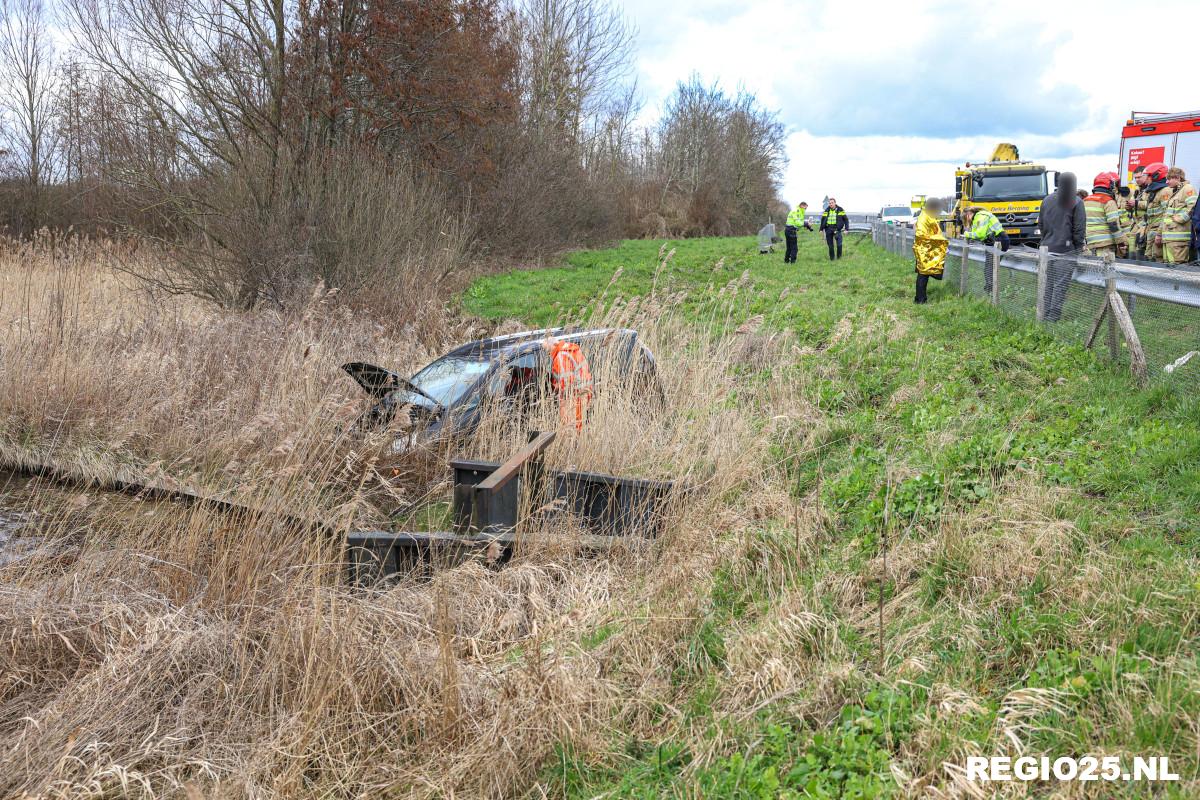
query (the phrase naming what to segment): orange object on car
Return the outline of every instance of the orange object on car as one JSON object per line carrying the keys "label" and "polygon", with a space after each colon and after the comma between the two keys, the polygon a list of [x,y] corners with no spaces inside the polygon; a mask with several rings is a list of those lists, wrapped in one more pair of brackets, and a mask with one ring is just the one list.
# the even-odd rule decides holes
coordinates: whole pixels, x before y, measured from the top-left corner
{"label": "orange object on car", "polygon": [[552,344],[550,349],[552,386],[559,397],[560,416],[565,427],[573,423],[576,430],[581,432],[585,414],[593,396],[593,379],[588,364],[577,342],[557,341]]}

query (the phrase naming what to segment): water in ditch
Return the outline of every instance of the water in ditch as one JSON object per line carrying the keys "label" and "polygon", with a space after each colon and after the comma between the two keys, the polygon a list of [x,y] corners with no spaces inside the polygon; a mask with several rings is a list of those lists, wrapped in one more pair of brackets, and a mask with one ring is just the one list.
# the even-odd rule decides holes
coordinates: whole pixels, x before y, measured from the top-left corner
{"label": "water in ditch", "polygon": [[0,568],[14,563],[35,550],[41,541],[40,537],[28,535],[28,530],[32,527],[38,516],[38,511],[30,506],[32,488],[30,479],[18,476],[11,473],[0,472]]}

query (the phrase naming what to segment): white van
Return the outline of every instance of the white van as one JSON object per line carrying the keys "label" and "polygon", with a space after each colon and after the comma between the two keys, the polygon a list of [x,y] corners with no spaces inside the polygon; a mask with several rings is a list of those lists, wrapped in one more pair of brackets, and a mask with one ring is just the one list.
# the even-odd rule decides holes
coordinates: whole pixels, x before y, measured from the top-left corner
{"label": "white van", "polygon": [[879,213],[879,217],[884,224],[891,224],[905,226],[912,226],[912,210],[908,205],[902,206],[896,205],[882,207]]}

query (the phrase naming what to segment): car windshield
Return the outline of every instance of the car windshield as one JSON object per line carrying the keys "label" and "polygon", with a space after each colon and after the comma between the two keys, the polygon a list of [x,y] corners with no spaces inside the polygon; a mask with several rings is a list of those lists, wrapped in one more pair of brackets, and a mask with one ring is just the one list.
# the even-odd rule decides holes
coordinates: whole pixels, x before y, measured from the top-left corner
{"label": "car windshield", "polygon": [[[434,361],[415,374],[410,380],[414,384],[444,407],[449,407],[459,401],[481,376],[493,366],[491,361],[459,356],[445,356]],[[401,401],[417,405],[429,405],[429,399],[403,389],[397,389],[396,393]]]}
{"label": "car windshield", "polygon": [[983,184],[975,183],[972,199],[978,201],[999,201],[1025,199],[1043,199],[1047,194],[1046,173],[1039,174],[997,175],[983,175]]}
{"label": "car windshield", "polygon": [[910,213],[910,208],[897,206],[895,207],[887,207],[883,208],[882,213],[883,216],[908,216]]}

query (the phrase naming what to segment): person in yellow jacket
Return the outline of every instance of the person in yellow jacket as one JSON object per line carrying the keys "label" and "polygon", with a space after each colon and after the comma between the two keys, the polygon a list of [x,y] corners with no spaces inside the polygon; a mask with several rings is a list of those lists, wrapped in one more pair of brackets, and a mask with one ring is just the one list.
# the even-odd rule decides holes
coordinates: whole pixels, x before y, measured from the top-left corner
{"label": "person in yellow jacket", "polygon": [[1147,198],[1145,237],[1145,259],[1151,261],[1163,261],[1163,235],[1162,224],[1167,205],[1173,193],[1172,189],[1167,185],[1167,166],[1160,162],[1147,165],[1145,170],[1149,183],[1144,191]]}
{"label": "person in yellow jacket", "polygon": [[937,198],[929,198],[916,222],[913,251],[917,276],[915,303],[920,304],[926,303],[928,282],[931,277],[937,280],[942,280],[948,245],[948,241],[942,231],[938,216],[943,210],[942,202]]}
{"label": "person in yellow jacket", "polygon": [[1115,197],[1119,176],[1113,172],[1102,172],[1095,177],[1093,183],[1093,192],[1085,198],[1084,205],[1086,224],[1086,248],[1092,254],[1112,262],[1125,245],[1120,224],[1120,212],[1115,201]]}
{"label": "person in yellow jacket", "polygon": [[1167,184],[1172,193],[1166,203],[1162,219],[1161,232],[1164,260],[1170,264],[1184,264],[1190,261],[1192,213],[1197,201],[1197,191],[1186,179],[1186,174],[1181,167],[1171,167],[1167,173]]}

